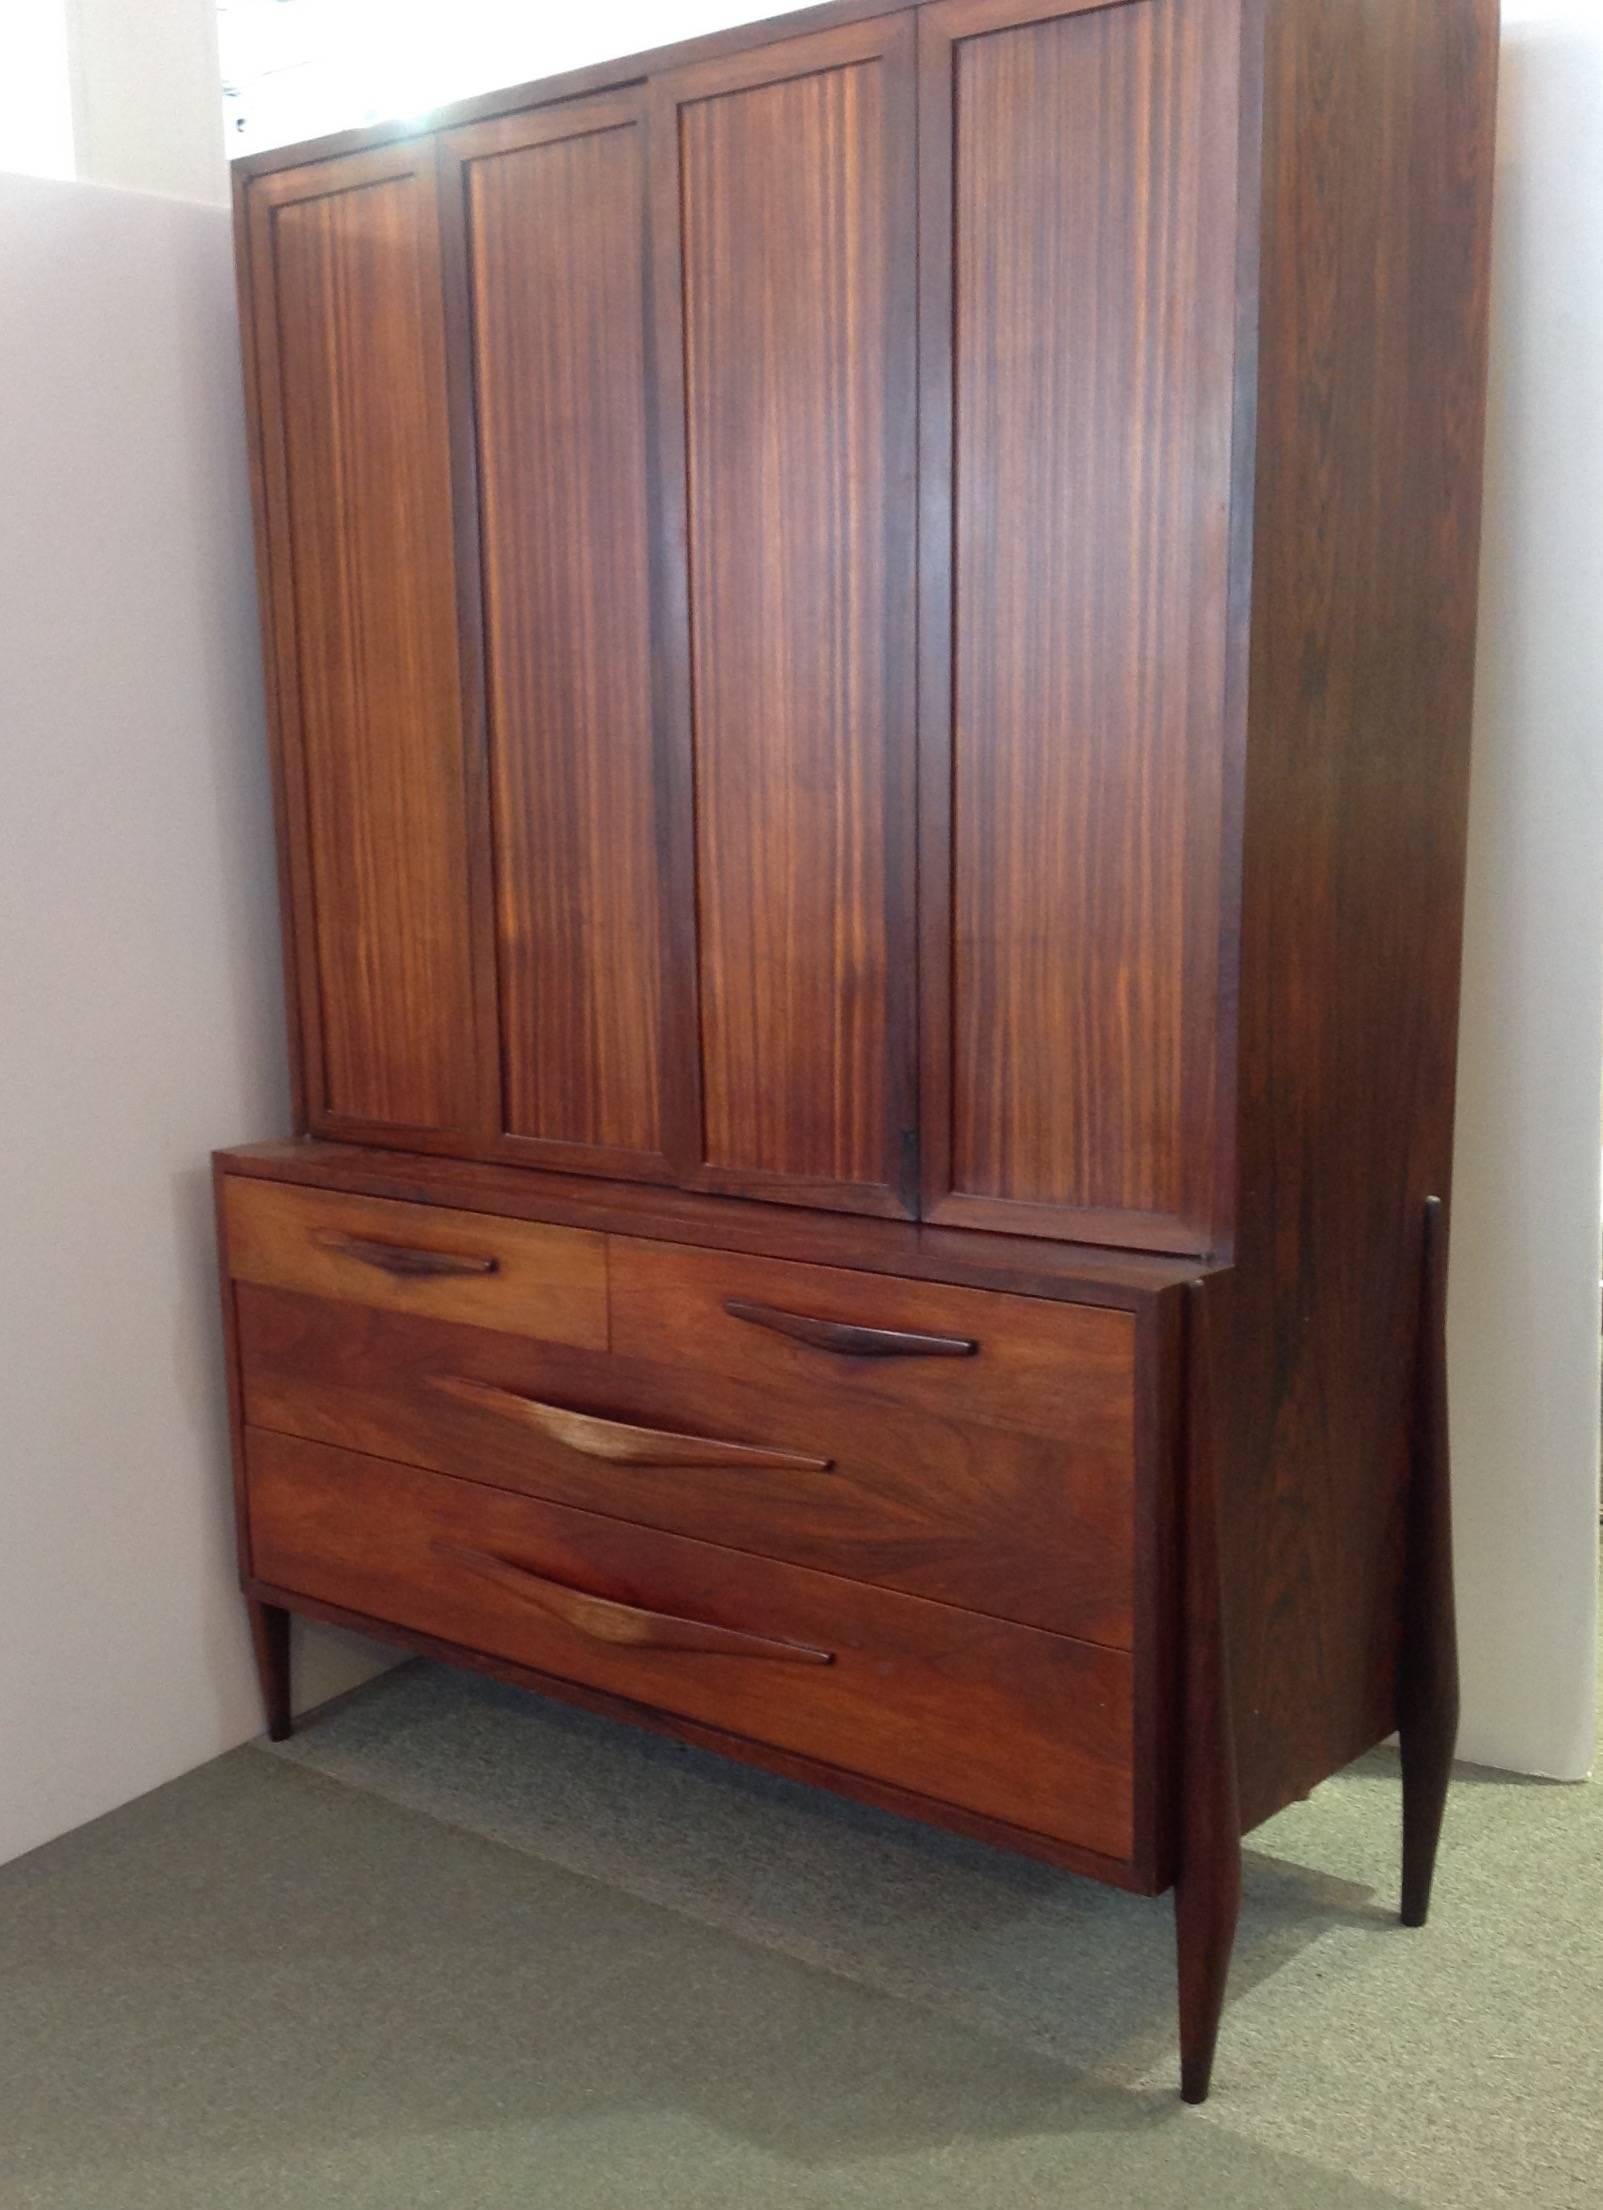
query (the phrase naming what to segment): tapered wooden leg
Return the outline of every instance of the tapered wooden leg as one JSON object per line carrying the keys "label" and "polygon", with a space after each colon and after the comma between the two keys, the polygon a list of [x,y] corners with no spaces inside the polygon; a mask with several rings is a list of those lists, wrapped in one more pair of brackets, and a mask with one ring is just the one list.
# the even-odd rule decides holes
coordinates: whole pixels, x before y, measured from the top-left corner
{"label": "tapered wooden leg", "polygon": [[1180,1751],[1179,1856],[1175,1892],[1182,2096],[1193,2105],[1207,2098],[1239,1913],[1241,1889],[1241,1829],[1224,1623],[1219,1534],[1219,1504],[1208,1314],[1203,1282],[1188,1288],[1187,1476],[1184,1515],[1182,1743]]}
{"label": "tapered wooden leg", "polygon": [[1410,1489],[1408,1502],[1398,1696],[1403,1805],[1401,1920],[1416,1928],[1426,1922],[1459,1718],[1459,1687],[1452,1557],[1446,1355],[1447,1224],[1440,1199],[1426,1199]]}
{"label": "tapered wooden leg", "polygon": [[292,1731],[290,1641],[290,1613],[282,1608],[247,1598],[254,1652],[266,1717],[268,1737],[275,1742],[287,1739]]}

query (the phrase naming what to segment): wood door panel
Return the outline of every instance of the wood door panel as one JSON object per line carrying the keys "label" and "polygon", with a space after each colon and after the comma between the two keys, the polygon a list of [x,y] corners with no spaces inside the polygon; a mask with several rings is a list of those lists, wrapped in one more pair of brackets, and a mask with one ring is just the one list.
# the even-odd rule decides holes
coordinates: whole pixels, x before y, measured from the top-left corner
{"label": "wood door panel", "polygon": [[705,1183],[871,1209],[905,1211],[912,1124],[913,472],[913,203],[910,34],[905,23],[874,24],[773,50],[734,69],[691,70],[661,89],[666,165],[658,188],[680,211],[678,279],[667,312],[684,377],[691,692],[693,707]]}
{"label": "wood door panel", "polygon": [[[803,1391],[685,1361],[650,1363],[405,1313],[240,1282],[236,1299],[244,1414],[252,1425],[520,1491],[570,1505],[881,1584],[1115,1647],[1131,1646],[1136,1505],[1130,1406],[1102,1422],[1088,1405],[1073,1428],[1049,1437],[985,1425],[950,1407],[940,1414],[866,1398],[846,1377],[810,1373]],[[677,1439],[668,1459],[632,1446],[622,1460],[525,1414],[530,1403]],[[687,1435],[739,1446],[712,1458],[679,1446]],[[779,1452],[781,1462],[747,1463],[742,1453]]]}
{"label": "wood door panel", "polygon": [[1202,1251],[1214,1242],[1225,691],[1235,379],[1237,10],[1226,0],[1139,0],[1080,10],[956,0],[929,10],[923,30],[927,372],[926,722],[927,1200],[940,1219]]}
{"label": "wood door panel", "polygon": [[334,1133],[351,1124],[460,1137],[478,1122],[480,1089],[473,1008],[466,782],[455,608],[453,516],[433,155],[427,145],[276,175],[253,194],[252,272],[261,305],[257,330],[267,458],[269,533],[309,1118]]}
{"label": "wood door panel", "polygon": [[1125,1860],[1134,1854],[1132,1661],[1128,1655],[822,1573],[317,1444],[249,1429],[245,1444],[254,1571],[272,1584],[817,1758]]}
{"label": "wood door panel", "polygon": [[505,1131],[566,1162],[664,1174],[666,869],[653,689],[645,146],[638,95],[510,117],[455,135],[446,149],[461,171],[471,327]]}

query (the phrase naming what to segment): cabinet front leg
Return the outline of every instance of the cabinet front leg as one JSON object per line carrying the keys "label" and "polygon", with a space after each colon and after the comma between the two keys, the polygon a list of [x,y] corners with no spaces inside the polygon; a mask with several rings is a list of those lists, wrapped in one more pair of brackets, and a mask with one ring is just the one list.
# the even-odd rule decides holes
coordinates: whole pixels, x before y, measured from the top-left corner
{"label": "cabinet front leg", "polygon": [[1430,1196],[1425,1204],[1419,1337],[1404,1572],[1398,1699],[1403,1805],[1401,1922],[1415,1928],[1426,1922],[1458,1726],[1459,1688],[1452,1556],[1446,1355],[1447,1226],[1441,1200]]}
{"label": "cabinet front leg", "polygon": [[1197,1281],[1188,1288],[1186,1457],[1178,1864],[1175,1891],[1182,2095],[1187,2103],[1200,2104],[1208,2095],[1241,1897],[1241,1830],[1219,1546],[1219,1500],[1209,1323],[1204,1284]]}
{"label": "cabinet front leg", "polygon": [[270,1741],[286,1740],[292,1732],[290,1635],[290,1612],[280,1607],[246,1598],[254,1652]]}

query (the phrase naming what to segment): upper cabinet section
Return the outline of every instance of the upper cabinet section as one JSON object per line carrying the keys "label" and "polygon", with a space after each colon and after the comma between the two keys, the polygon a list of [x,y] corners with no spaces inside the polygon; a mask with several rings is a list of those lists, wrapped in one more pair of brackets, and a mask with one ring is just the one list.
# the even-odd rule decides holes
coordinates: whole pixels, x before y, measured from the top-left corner
{"label": "upper cabinet section", "polygon": [[1239,166],[1252,137],[1236,0],[937,0],[795,36],[764,25],[669,58],[377,149],[255,165],[240,202],[304,1125],[319,1134],[786,1203],[1187,1253],[1228,1249],[1232,1213],[1233,935],[1250,405],[1239,405]]}
{"label": "upper cabinet section", "polygon": [[252,188],[249,267],[271,620],[270,648],[307,1118],[319,1132],[412,1141],[466,1136],[479,1118],[469,919],[467,809],[452,548],[453,515],[433,146],[424,142],[275,174]]}
{"label": "upper cabinet section", "polygon": [[1180,1250],[1211,1248],[1219,1227],[1221,867],[1227,749],[1226,633],[1235,353],[1238,19],[1236,0],[1133,0],[1091,8],[1015,0],[944,0],[921,15],[922,337],[925,1211],[940,1221]]}
{"label": "upper cabinet section", "polygon": [[912,21],[905,17],[871,22],[670,75],[652,88],[661,248],[658,262],[664,453],[683,435],[683,470],[673,470],[671,548],[683,545],[694,792],[704,1187],[882,1211],[911,1210],[914,1195],[915,391],[916,375]]}

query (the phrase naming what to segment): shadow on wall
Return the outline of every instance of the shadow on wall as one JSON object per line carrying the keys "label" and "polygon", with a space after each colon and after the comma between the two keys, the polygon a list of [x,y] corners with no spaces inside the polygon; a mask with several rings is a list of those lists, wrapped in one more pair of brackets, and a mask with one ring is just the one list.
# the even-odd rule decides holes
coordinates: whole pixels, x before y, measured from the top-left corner
{"label": "shadow on wall", "polygon": [[[213,1145],[281,1132],[287,1123],[273,856],[228,211],[90,185],[0,175],[0,730],[6,743],[6,844],[0,891],[0,1155],[8,1164],[0,1419],[7,1504],[0,1583],[0,1860],[109,1809],[257,1732],[262,1722],[235,1579],[216,1284],[205,1167]],[[323,1643],[306,1687],[327,1693],[353,1678],[347,1656],[331,1682]]]}
{"label": "shadow on wall", "polygon": [[1502,50],[1494,240],[1492,346],[1455,1186],[1450,1334],[1466,1758],[1573,1779],[1588,1771],[1593,1748],[1597,1596],[1599,1125],[1603,1072],[1603,537],[1603,19],[1507,21]]}

